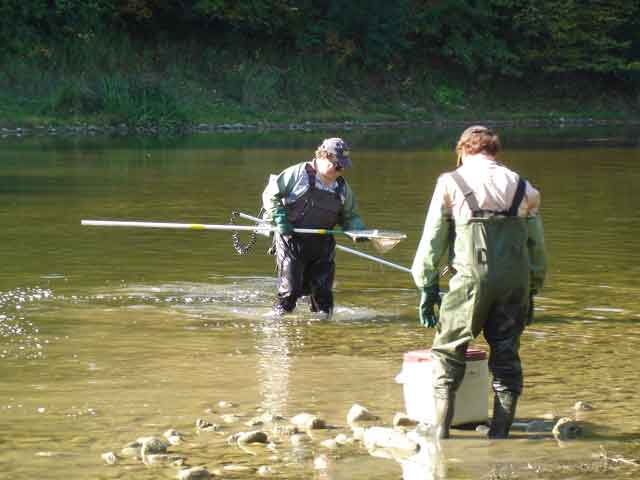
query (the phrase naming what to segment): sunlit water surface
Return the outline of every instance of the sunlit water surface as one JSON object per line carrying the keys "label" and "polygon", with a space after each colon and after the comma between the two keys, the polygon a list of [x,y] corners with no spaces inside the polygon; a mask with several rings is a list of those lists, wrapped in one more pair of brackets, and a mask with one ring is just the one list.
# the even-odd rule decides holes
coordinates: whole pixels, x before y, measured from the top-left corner
{"label": "sunlit water surface", "polygon": [[[275,478],[370,479],[491,478],[638,478],[640,469],[627,461],[640,460],[640,433],[637,358],[640,351],[640,263],[637,189],[640,179],[639,132],[587,129],[579,131],[503,131],[504,159],[541,189],[550,267],[547,285],[537,301],[536,322],[524,333],[522,346],[526,388],[518,411],[518,422],[576,415],[585,432],[579,440],[558,444],[550,433],[534,434],[516,428],[513,441],[491,442],[472,430],[454,430],[454,438],[409,460],[372,457],[360,444],[328,451],[318,442],[349,430],[345,416],[355,402],[366,406],[388,426],[396,412],[405,410],[402,387],[394,381],[402,366],[404,352],[429,347],[433,333],[416,324],[417,295],[408,274],[338,251],[335,313],[331,321],[316,319],[303,301],[294,315],[280,319],[269,314],[275,287],[273,259],[265,254],[269,242],[262,237],[247,257],[234,254],[229,233],[81,227],[80,219],[108,219],[226,223],[233,209],[255,214],[267,176],[308,158],[322,137],[339,134],[352,143],[354,169],[347,176],[357,194],[361,214],[369,226],[404,231],[409,237],[384,257],[403,266],[411,264],[437,174],[452,168],[456,131],[398,131],[240,134],[168,139],[15,139],[0,142],[0,182],[3,268],[0,274],[0,469],[3,478],[177,478],[175,466],[150,466],[130,458],[108,466],[100,457],[142,436],[159,435],[171,427],[183,433],[185,441],[170,450],[229,478],[254,478],[257,467],[272,465]],[[251,429],[243,423],[265,412],[289,418],[304,411],[317,414],[336,429],[316,432],[312,442],[301,447],[277,437],[273,449],[258,447],[247,452],[225,441],[234,432]],[[198,417],[222,425],[220,433],[198,433],[194,423]],[[578,413],[572,408],[578,400],[590,403],[594,411]],[[251,467],[246,473],[223,470],[229,464]],[[239,414],[238,422],[225,424],[222,414]],[[369,245],[354,247],[376,255]]]}

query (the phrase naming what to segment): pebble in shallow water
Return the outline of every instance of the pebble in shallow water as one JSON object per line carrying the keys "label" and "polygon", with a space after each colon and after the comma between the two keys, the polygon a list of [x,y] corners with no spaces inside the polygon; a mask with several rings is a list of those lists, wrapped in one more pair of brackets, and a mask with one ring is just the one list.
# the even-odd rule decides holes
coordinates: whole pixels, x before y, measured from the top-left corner
{"label": "pebble in shallow water", "polygon": [[199,467],[193,467],[188,469],[184,469],[179,471],[177,476],[178,480],[207,480],[211,477],[208,471],[205,467],[197,466]]}
{"label": "pebble in shallow water", "polygon": [[577,401],[579,402],[576,402],[573,408],[578,412],[583,411],[581,412],[588,411],[592,411],[594,408],[590,403],[582,401]]}
{"label": "pebble in shallow water", "polygon": [[181,433],[174,429],[170,429],[166,431],[165,431],[163,435],[171,445],[178,445],[183,442],[183,437]]}
{"label": "pebble in shallow water", "polygon": [[258,475],[263,476],[269,476],[273,475],[277,472],[276,471],[273,467],[264,465],[258,468],[257,473]]}
{"label": "pebble in shallow water", "polygon": [[397,451],[416,452],[419,450],[419,445],[404,433],[391,428],[381,427],[372,427],[365,430],[364,435],[364,441],[365,447],[370,450],[377,448],[399,450]]}
{"label": "pebble in shallow water", "polygon": [[136,442],[131,442],[124,446],[120,452],[123,457],[139,457],[142,445],[140,442],[134,441]]}
{"label": "pebble in shallow water", "polygon": [[215,424],[212,423],[204,419],[200,418],[199,417],[196,421],[196,428],[198,432],[219,432],[221,429],[219,425]]}
{"label": "pebble in shallow water", "polygon": [[266,444],[270,442],[266,433],[262,431],[257,430],[255,431],[245,432],[241,432],[237,438],[237,442],[240,444],[253,444],[255,443]]}
{"label": "pebble in shallow water", "polygon": [[137,440],[142,445],[140,452],[143,458],[148,455],[158,454],[162,454],[166,453],[168,446],[163,440],[157,437],[143,437]]}
{"label": "pebble in shallow water", "polygon": [[354,404],[351,408],[347,415],[347,423],[351,424],[355,422],[374,421],[379,419],[379,417],[373,414],[365,407],[358,404]]}
{"label": "pebble in shallow water", "polygon": [[582,429],[573,419],[565,417],[560,419],[553,428],[552,432],[557,441],[561,441],[572,440],[578,438],[582,433]]}
{"label": "pebble in shallow water", "polygon": [[400,412],[395,414],[392,423],[394,427],[404,427],[413,428],[417,426],[418,422],[415,420],[410,418],[407,414]]}
{"label": "pebble in shallow water", "polygon": [[114,465],[118,463],[118,457],[112,452],[106,452],[101,455],[101,457],[106,464],[110,465]]}
{"label": "pebble in shallow water", "polygon": [[291,423],[296,426],[300,428],[309,430],[316,429],[323,429],[327,426],[325,421],[321,419],[314,415],[307,413],[300,413],[291,419]]}

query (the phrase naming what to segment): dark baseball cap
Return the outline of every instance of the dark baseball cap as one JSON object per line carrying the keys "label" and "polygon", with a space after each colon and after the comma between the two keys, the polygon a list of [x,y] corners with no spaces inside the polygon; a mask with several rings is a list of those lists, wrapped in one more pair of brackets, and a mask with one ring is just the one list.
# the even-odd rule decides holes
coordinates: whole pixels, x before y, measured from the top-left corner
{"label": "dark baseball cap", "polygon": [[349,156],[350,153],[348,144],[341,138],[334,137],[325,139],[318,149],[334,155],[336,159],[336,164],[342,168],[349,168],[353,165]]}

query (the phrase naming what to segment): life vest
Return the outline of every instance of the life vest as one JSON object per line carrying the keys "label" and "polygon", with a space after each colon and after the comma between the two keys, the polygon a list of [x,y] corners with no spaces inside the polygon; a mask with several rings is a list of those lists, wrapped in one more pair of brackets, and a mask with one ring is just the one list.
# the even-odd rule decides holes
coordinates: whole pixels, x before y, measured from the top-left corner
{"label": "life vest", "polygon": [[309,164],[305,164],[305,170],[308,177],[309,189],[301,196],[293,202],[286,206],[287,216],[289,221],[294,227],[303,228],[318,228],[331,229],[341,222],[343,210],[343,194],[345,187],[345,180],[341,177],[337,178],[338,188],[333,192],[323,190],[316,188],[316,170]]}

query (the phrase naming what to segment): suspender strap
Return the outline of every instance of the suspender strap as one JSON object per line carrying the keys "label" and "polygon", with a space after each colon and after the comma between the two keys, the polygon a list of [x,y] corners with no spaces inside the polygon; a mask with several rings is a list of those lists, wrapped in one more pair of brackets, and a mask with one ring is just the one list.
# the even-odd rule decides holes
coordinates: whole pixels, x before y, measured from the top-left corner
{"label": "suspender strap", "polygon": [[337,181],[338,185],[336,190],[336,194],[341,198],[345,190],[345,182],[344,178],[341,176],[337,178]]}
{"label": "suspender strap", "polygon": [[526,180],[521,177],[519,177],[517,189],[510,207],[507,214],[509,216],[517,216],[519,207],[524,197],[526,185]]}
{"label": "suspender strap", "polygon": [[[305,170],[307,174],[309,183],[309,189],[312,190],[316,188],[316,170],[308,162],[305,166]],[[341,199],[345,189],[345,179],[341,176],[337,178],[337,187],[335,191],[336,195]]]}
{"label": "suspender strap", "polygon": [[453,171],[450,175],[456,184],[463,194],[472,212],[474,217],[478,214],[481,215],[482,211],[479,207],[477,200],[474,193],[462,177],[457,171]]}
{"label": "suspender strap", "polygon": [[305,170],[308,176],[309,186],[310,189],[315,189],[316,187],[316,172],[314,168],[308,163],[305,166]]}
{"label": "suspender strap", "polygon": [[517,188],[511,205],[509,209],[504,211],[490,211],[480,209],[474,193],[458,172],[454,171],[450,175],[462,193],[470,208],[474,217],[482,217],[488,215],[504,215],[512,217],[517,216],[519,207],[524,197],[526,186],[526,180],[521,177],[519,177]]}

